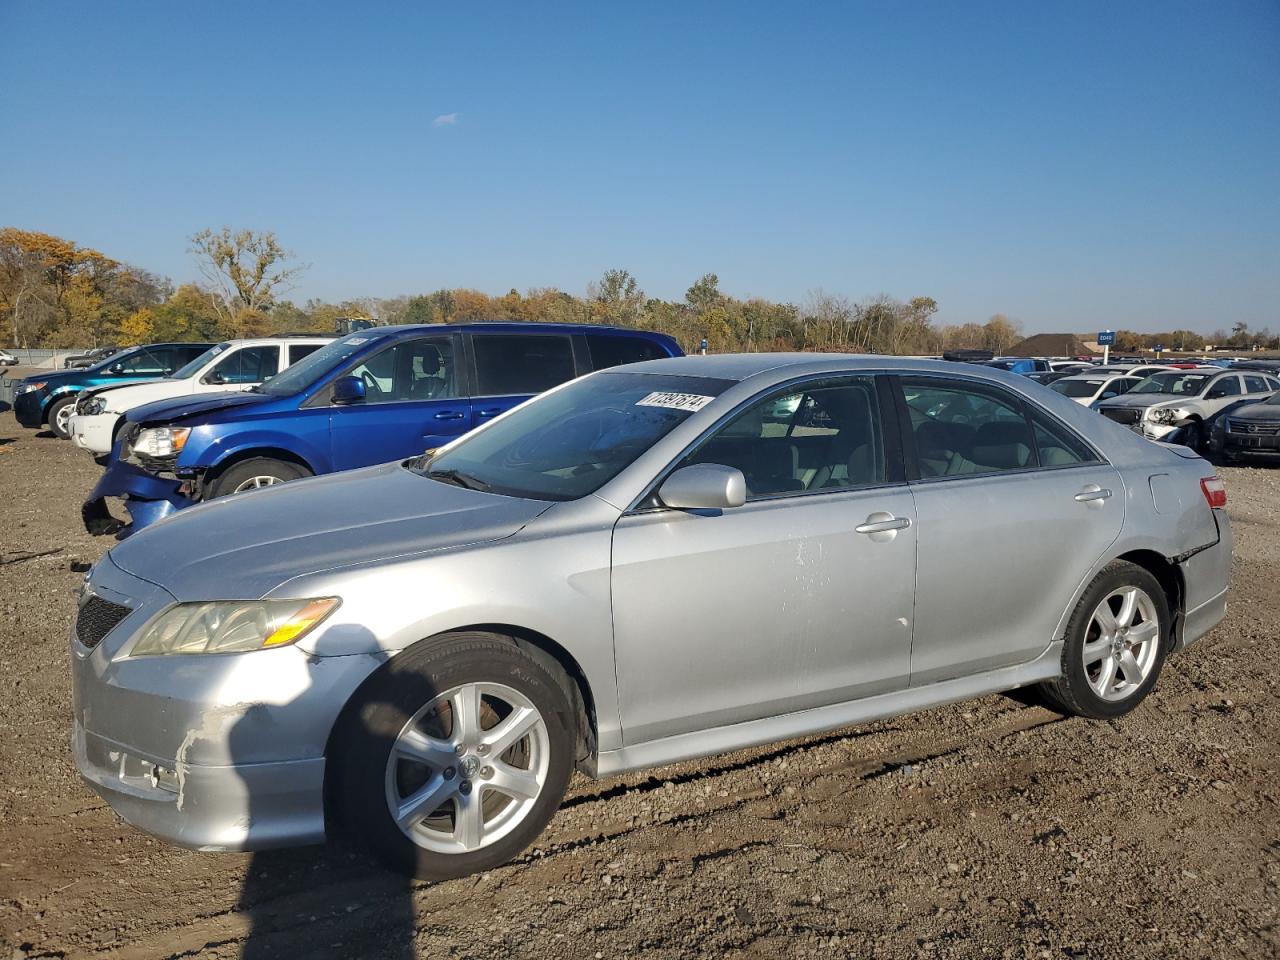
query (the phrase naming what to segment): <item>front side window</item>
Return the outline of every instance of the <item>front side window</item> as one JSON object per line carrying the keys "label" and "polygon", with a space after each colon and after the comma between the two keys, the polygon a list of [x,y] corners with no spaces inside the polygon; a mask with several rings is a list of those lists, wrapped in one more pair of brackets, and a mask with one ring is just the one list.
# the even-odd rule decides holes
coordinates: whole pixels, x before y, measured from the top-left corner
{"label": "front side window", "polygon": [[707,378],[634,374],[613,371],[591,375],[527,403],[413,469],[426,476],[507,495],[546,500],[573,500],[593,493],[704,405],[733,385],[733,381]]}
{"label": "front side window", "polygon": [[570,338],[562,335],[502,334],[477,334],[472,337],[477,377],[476,396],[499,396],[535,394],[574,378],[576,374]]}
{"label": "front side window", "polygon": [[384,350],[354,367],[347,375],[360,377],[365,383],[367,404],[454,399],[458,397],[456,365],[452,338],[436,337],[418,340],[402,341]]}
{"label": "front side window", "polygon": [[111,371],[120,375],[147,376],[158,376],[166,369],[162,358],[157,355],[152,349],[141,349],[120,359],[110,367]]}
{"label": "front side window", "polygon": [[825,490],[884,484],[886,474],[879,407],[874,378],[859,377],[789,388],[751,403],[688,455],[680,465],[712,463],[735,467],[744,474],[749,499]]}
{"label": "front side window", "polygon": [[277,373],[279,365],[279,347],[272,345],[244,347],[235,351],[219,361],[206,379],[210,383],[239,384],[260,383]]}

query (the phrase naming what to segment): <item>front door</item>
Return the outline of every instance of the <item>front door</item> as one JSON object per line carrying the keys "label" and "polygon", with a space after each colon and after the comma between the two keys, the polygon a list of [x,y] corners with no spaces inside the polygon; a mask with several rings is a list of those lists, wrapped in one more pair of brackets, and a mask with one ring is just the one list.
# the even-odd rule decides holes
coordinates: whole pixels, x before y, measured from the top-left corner
{"label": "front door", "polygon": [[912,687],[1033,660],[1053,642],[1059,621],[1084,578],[1120,533],[1126,496],[1118,473],[1066,426],[1002,388],[963,379],[902,377],[900,382],[912,428],[907,445],[918,523],[917,597],[911,668]]}
{"label": "front door", "polygon": [[855,377],[774,391],[731,419],[680,463],[722,463],[743,470],[749,488],[746,505],[717,512],[650,509],[622,517],[614,529],[612,574],[615,650],[624,741],[629,744],[825,705],[901,688],[908,683],[916,542],[912,494],[900,481],[897,454],[886,455],[875,377]]}
{"label": "front door", "polygon": [[411,457],[441,446],[468,431],[471,425],[471,405],[462,388],[456,361],[456,340],[450,336],[440,336],[398,341],[343,374],[362,378],[367,394],[363,402],[330,407],[330,434],[334,469],[344,470]]}

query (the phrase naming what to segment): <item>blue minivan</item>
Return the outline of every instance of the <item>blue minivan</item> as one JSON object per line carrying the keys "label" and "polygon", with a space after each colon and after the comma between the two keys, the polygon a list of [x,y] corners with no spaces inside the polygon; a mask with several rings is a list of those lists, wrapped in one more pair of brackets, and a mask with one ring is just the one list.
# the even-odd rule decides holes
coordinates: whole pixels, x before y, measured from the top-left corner
{"label": "blue minivan", "polygon": [[[105,473],[82,508],[84,522],[90,533],[124,535],[197,502],[304,477],[407,458],[442,445],[542,391],[589,372],[626,363],[682,355],[678,342],[665,334],[592,325],[509,322],[485,322],[460,325],[414,325],[360,330],[334,341],[247,392],[216,393],[155,402],[130,410],[119,433]],[[109,514],[105,497],[123,497],[131,522],[126,526]]]}

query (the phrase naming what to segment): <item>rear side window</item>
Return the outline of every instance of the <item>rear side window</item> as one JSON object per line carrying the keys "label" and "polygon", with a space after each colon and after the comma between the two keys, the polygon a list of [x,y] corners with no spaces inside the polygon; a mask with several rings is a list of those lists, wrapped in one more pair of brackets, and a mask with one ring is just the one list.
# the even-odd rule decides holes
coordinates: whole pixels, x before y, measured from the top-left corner
{"label": "rear side window", "polygon": [[289,344],[288,349],[289,360],[290,366],[319,349],[323,345],[317,344]]}
{"label": "rear side window", "polygon": [[1267,392],[1268,388],[1264,379],[1260,376],[1245,376],[1246,393],[1256,393]]}
{"label": "rear side window", "polygon": [[477,376],[476,396],[494,396],[536,394],[573,378],[576,374],[570,338],[562,335],[519,335],[484,334],[472,336]]}
{"label": "rear side window", "polygon": [[603,334],[587,334],[586,339],[591,356],[593,369],[598,370],[625,364],[663,358],[669,355],[654,342],[645,338],[626,336],[611,336]]}
{"label": "rear side window", "polygon": [[1098,458],[1091,449],[1072,433],[1034,410],[1031,415],[1035,437],[1039,462],[1041,467],[1066,466],[1081,463],[1097,462]]}

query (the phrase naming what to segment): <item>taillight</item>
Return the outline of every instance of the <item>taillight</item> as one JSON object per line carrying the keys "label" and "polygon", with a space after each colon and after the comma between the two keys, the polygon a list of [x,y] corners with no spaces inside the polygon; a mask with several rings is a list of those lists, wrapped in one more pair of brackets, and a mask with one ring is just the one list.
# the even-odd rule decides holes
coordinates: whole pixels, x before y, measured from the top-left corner
{"label": "taillight", "polygon": [[1210,507],[1216,509],[1225,508],[1227,503],[1227,492],[1225,483],[1218,475],[1201,479],[1200,484],[1203,494]]}

